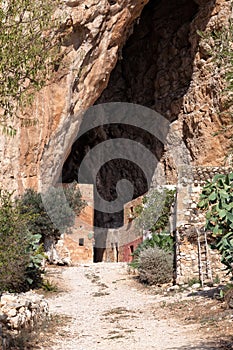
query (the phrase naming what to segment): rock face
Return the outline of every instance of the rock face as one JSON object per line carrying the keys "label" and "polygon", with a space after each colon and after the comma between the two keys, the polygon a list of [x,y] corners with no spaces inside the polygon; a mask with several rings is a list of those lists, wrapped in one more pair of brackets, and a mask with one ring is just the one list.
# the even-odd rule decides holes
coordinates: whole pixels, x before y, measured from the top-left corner
{"label": "rock face", "polygon": [[100,95],[107,85],[110,74],[118,59],[118,51],[123,45],[129,35],[135,19],[140,15],[141,11],[148,0],[122,0],[118,1],[96,0],[88,1],[64,1],[56,14],[61,16],[62,21],[61,30],[63,34],[63,43],[64,59],[49,85],[36,96],[34,104],[29,110],[23,112],[28,116],[37,118],[38,126],[18,130],[15,140],[6,140],[2,135],[0,144],[1,164],[1,179],[5,188],[21,191],[26,187],[38,187],[39,174],[43,177],[51,177],[55,182],[76,135],[80,120],[80,112],[92,105]]}
{"label": "rock face", "polygon": [[144,105],[153,109],[165,116],[171,123],[170,133],[167,139],[166,152],[161,160],[167,179],[173,182],[175,177],[175,170],[178,164],[218,165],[222,163],[226,153],[226,140],[225,136],[213,137],[214,132],[218,130],[224,122],[219,116],[222,104],[222,95],[223,83],[220,78],[220,74],[215,62],[209,53],[210,48],[206,47],[206,43],[197,32],[209,33],[215,29],[220,30],[227,23],[229,16],[229,2],[219,1],[164,1],[151,2],[146,6],[141,15],[140,20],[131,36],[124,47],[122,53],[122,59],[118,63],[112,74],[107,88],[97,102],[122,101],[128,101]]}
{"label": "rock face", "polygon": [[[218,117],[221,109],[223,83],[215,62],[209,54],[203,39],[197,34],[197,30],[208,33],[225,26],[230,15],[230,1],[220,0],[213,1],[189,0],[119,0],[115,1],[106,0],[64,1],[55,15],[61,15],[62,21],[61,30],[64,59],[54,73],[51,82],[37,94],[33,106],[22,114],[37,118],[38,123],[35,127],[19,128],[15,138],[9,139],[0,134],[0,174],[3,187],[21,192],[27,187],[39,188],[39,181],[56,183],[61,173],[63,165],[68,157],[72,158],[74,153],[84,151],[71,148],[82,121],[82,111],[96,103],[119,101],[133,102],[154,109],[168,119],[172,125],[165,145],[156,145],[156,150],[159,154],[161,173],[170,182],[176,182],[177,165],[190,162],[199,165],[222,165],[227,151],[228,140],[224,135],[212,136],[226,121]],[[101,187],[107,188],[107,198],[111,192],[106,181],[104,168]],[[106,138],[107,131],[100,130],[97,136],[100,142]],[[66,165],[62,172],[68,176]],[[84,148],[86,144],[79,146]]]}

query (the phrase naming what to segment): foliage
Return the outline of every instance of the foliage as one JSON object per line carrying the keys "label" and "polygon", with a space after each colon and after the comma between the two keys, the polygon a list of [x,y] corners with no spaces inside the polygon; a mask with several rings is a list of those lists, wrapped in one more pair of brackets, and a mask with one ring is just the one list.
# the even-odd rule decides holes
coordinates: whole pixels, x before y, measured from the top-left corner
{"label": "foliage", "polygon": [[143,206],[136,206],[137,210],[136,227],[140,230],[145,230],[151,234],[151,238],[145,239],[142,243],[138,245],[137,249],[133,253],[133,261],[129,264],[134,268],[138,268],[139,264],[139,257],[141,252],[149,247],[158,247],[166,251],[173,251],[173,239],[170,234],[169,229],[169,218],[171,210],[171,207],[175,200],[175,191],[166,189],[155,190],[151,191],[148,195],[143,198]]}
{"label": "foliage", "polygon": [[[54,214],[58,221],[59,229],[54,226],[48,214],[44,208],[41,195],[30,189],[25,192],[24,195],[13,200],[13,192],[0,191],[0,290],[13,292],[26,290],[29,288],[42,284],[41,272],[41,263],[44,257],[43,250],[43,245],[41,244],[46,236],[58,237],[64,230],[73,225],[75,216],[79,214],[85,204],[81,197],[80,191],[76,187],[75,183],[63,190],[63,188],[53,188],[48,190],[46,198],[48,197],[54,210]],[[67,201],[66,206],[61,198],[65,191]]]}
{"label": "foliage", "polygon": [[174,244],[173,239],[169,233],[165,232],[160,232],[162,233],[156,233],[152,234],[152,237],[150,238],[145,239],[141,244],[139,244],[135,251],[133,253],[133,262],[131,263],[131,267],[138,268],[139,264],[139,258],[141,251],[142,251],[150,247],[152,248],[156,247],[156,246],[165,251],[172,252]]}
{"label": "foliage", "polygon": [[[28,226],[30,231],[35,234],[40,234],[42,238],[42,242],[44,242],[45,237],[52,237],[56,239],[70,227],[74,224],[75,216],[80,214],[81,210],[85,207],[86,203],[81,198],[81,194],[75,183],[66,188],[58,187],[56,188],[52,187],[48,189],[47,193],[43,195],[43,201],[40,193],[35,192],[33,189],[27,189],[24,194],[20,197],[21,209],[21,213],[27,213],[29,212],[34,214],[33,220],[30,221]],[[43,202],[46,202],[46,210]],[[56,228],[55,226],[53,222],[56,222]]]}
{"label": "foliage", "polygon": [[206,229],[212,232],[212,236],[214,237],[214,241],[213,248],[217,248],[221,254],[223,264],[225,264],[228,272],[232,272],[233,262],[233,173],[225,175],[221,174],[214,176],[213,180],[205,185],[202,191],[200,198],[199,207],[206,211]]}
{"label": "foliage", "polygon": [[[41,237],[43,237],[39,234],[34,234],[30,232],[29,235],[29,240],[28,245],[26,250],[30,255],[30,262],[27,268],[27,277],[26,279],[28,284],[32,287],[36,287],[41,284],[42,278],[41,273],[42,275],[42,270],[41,266],[44,259],[45,258],[43,245],[41,242]],[[27,227],[28,229],[29,224],[28,222]],[[29,223],[31,220],[30,218]]]}
{"label": "foliage", "polygon": [[226,304],[228,308],[233,308],[233,285],[231,284],[227,284],[224,289],[220,291],[220,297],[223,298],[223,299]]}
{"label": "foliage", "polygon": [[233,308],[233,287],[232,283],[227,283],[225,286],[218,290],[218,292],[214,294],[214,297],[218,300],[219,300],[226,303],[227,308]]}
{"label": "foliage", "polygon": [[19,107],[21,107],[31,102],[34,92],[44,86],[48,78],[49,71],[58,58],[58,45],[55,39],[55,32],[56,20],[52,19],[52,15],[59,1],[41,0],[36,1],[24,0],[6,0],[1,2],[0,9],[0,107],[3,111],[3,115],[0,120],[1,124],[5,127],[7,132],[14,133],[14,129],[9,124],[9,118],[14,117]]}
{"label": "foliage", "polygon": [[175,199],[174,200],[175,190],[170,190],[166,189],[156,189],[150,192],[144,197],[143,202],[143,206],[142,210],[140,214],[136,220],[136,225],[140,230],[144,230],[152,232],[160,232],[166,229],[168,225],[171,207]]}
{"label": "foliage", "polygon": [[43,279],[41,286],[44,291],[49,292],[58,292],[58,290],[59,290],[57,285],[47,279]]}
{"label": "foliage", "polygon": [[31,213],[22,214],[18,202],[13,203],[13,192],[7,192],[0,189],[0,291],[7,291],[14,292],[26,290],[39,281],[41,272],[39,268],[40,267],[41,255],[38,253],[40,236],[34,237],[29,231],[27,227],[28,222],[32,219]]}
{"label": "foliage", "polygon": [[173,275],[173,257],[172,253],[163,250],[157,247],[150,247],[140,252],[139,261],[139,265],[138,269],[140,282],[145,283],[151,285],[160,285],[166,283],[171,282]]}
{"label": "foliage", "polygon": [[233,53],[232,49],[233,41],[233,26],[232,19],[229,20],[226,26],[220,29],[211,31],[211,33],[204,33],[198,30],[198,33],[204,42],[206,46],[207,50],[207,54],[213,58],[216,64],[216,69],[212,71],[216,74],[217,69],[218,71],[218,75],[223,78],[223,81],[225,81],[225,89],[222,90],[222,100],[219,105],[220,111],[220,116],[224,120],[226,115],[228,120],[230,116],[230,122],[226,126],[222,127],[221,132],[228,133],[230,134],[231,142],[231,147],[230,151],[232,154],[233,142],[233,136],[232,132],[233,126],[233,116],[232,112],[233,100]]}

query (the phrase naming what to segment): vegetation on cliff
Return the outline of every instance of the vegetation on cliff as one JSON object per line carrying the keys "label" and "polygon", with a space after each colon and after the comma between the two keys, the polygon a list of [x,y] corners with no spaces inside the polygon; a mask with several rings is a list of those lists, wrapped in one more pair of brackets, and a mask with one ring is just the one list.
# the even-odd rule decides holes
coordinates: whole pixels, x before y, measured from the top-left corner
{"label": "vegetation on cliff", "polygon": [[198,31],[198,33],[202,38],[205,44],[206,51],[208,55],[212,57],[215,62],[216,66],[216,70],[218,74],[222,81],[223,85],[221,89],[221,95],[218,104],[219,113],[220,121],[222,125],[220,132],[224,132],[227,138],[231,138],[231,143],[229,153],[232,154],[233,152],[233,108],[233,53],[232,49],[233,41],[233,24],[231,19],[230,19],[227,26],[217,30],[215,30],[210,33],[205,33]]}
{"label": "vegetation on cliff", "polygon": [[[57,46],[53,29],[57,22],[51,17],[57,5],[57,1],[41,0],[37,1],[23,0],[1,1],[0,8],[0,116],[0,123],[7,133],[14,134],[15,131],[12,125],[12,118],[19,115],[18,110],[31,102],[34,93],[46,84],[50,67],[57,60]],[[21,119],[21,123],[27,123],[34,122],[27,119]]]}

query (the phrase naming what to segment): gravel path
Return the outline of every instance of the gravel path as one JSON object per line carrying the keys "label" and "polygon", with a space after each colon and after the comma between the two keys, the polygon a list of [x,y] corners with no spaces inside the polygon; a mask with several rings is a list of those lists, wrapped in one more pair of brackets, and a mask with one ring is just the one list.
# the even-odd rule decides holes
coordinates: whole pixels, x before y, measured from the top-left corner
{"label": "gravel path", "polygon": [[51,313],[66,315],[73,318],[66,325],[63,330],[54,335],[52,347],[44,348],[46,350],[92,350],[96,349],[107,350],[143,350],[171,350],[206,349],[199,344],[202,339],[197,325],[182,325],[176,320],[167,318],[165,310],[162,306],[165,300],[163,296],[153,295],[138,287],[132,276],[128,276],[126,264],[100,263],[62,269],[62,280],[66,285],[67,291],[49,300]]}

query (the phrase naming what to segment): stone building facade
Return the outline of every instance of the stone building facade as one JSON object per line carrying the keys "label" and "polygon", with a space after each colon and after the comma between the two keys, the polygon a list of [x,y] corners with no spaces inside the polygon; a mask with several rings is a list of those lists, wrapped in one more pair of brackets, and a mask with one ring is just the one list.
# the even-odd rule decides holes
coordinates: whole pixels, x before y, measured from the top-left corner
{"label": "stone building facade", "polygon": [[106,244],[106,246],[103,257],[103,261],[120,262],[132,262],[132,254],[139,244],[143,242],[143,237],[135,226],[135,218],[134,209],[142,203],[142,195],[124,205],[124,225],[117,229],[108,229]]}
{"label": "stone building facade", "polygon": [[82,195],[82,198],[87,204],[78,217],[76,217],[74,226],[71,230],[71,232],[63,234],[61,238],[56,245],[56,252],[58,256],[58,260],[65,263],[75,265],[79,263],[89,263],[93,262],[94,231],[94,208],[93,189],[93,185],[79,184],[78,186]]}

